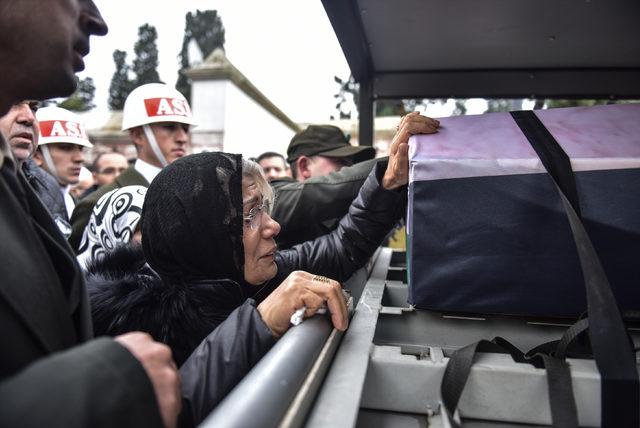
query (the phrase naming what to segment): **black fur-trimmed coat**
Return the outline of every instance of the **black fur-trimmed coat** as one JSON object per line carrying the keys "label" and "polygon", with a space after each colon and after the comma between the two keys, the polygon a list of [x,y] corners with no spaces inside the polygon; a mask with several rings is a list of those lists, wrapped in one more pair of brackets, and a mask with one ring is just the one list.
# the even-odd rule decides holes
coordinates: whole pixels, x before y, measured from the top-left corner
{"label": "black fur-trimmed coat", "polygon": [[252,299],[243,300],[239,285],[230,280],[214,281],[164,282],[146,263],[141,248],[136,246],[123,246],[107,254],[105,258],[89,265],[86,275],[96,335],[116,335],[134,331],[143,331],[171,347],[176,364],[180,367],[180,373],[183,404],[179,420],[179,427],[192,427],[200,423],[277,341],[264,323]]}
{"label": "black fur-trimmed coat", "polygon": [[239,285],[229,280],[187,281],[163,281],[146,263],[140,246],[120,246],[100,260],[96,260],[87,266],[86,278],[90,301],[95,336],[104,335],[113,336],[133,331],[143,331],[149,333],[155,340],[165,343],[171,347],[176,363],[180,366],[203,339],[228,317],[231,312],[242,304],[244,299]]}

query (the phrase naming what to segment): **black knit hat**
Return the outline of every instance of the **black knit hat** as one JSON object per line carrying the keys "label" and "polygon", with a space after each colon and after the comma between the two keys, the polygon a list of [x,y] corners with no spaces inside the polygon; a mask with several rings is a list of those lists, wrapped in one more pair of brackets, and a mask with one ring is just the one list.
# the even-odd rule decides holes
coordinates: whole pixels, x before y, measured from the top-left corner
{"label": "black knit hat", "polygon": [[292,139],[287,150],[287,161],[291,163],[301,156],[313,156],[317,155],[336,158],[351,158],[354,164],[375,157],[375,150],[371,147],[350,145],[348,139],[342,131],[338,127],[330,125],[310,125],[304,130],[296,134]]}

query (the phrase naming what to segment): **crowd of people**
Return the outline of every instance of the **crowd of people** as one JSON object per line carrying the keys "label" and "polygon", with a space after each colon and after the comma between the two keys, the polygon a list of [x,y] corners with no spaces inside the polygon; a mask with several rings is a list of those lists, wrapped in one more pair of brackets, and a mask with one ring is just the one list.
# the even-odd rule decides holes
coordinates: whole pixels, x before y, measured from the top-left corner
{"label": "crowd of people", "polygon": [[326,308],[336,329],[345,330],[349,321],[340,283],[365,264],[404,212],[408,177],[408,140],[411,134],[437,132],[438,122],[413,112],[400,121],[388,158],[376,159],[372,148],[352,146],[340,128],[314,124],[293,137],[285,157],[273,152],[262,154],[255,162],[238,154],[214,153],[189,154],[190,127],[195,124],[187,99],[166,84],[147,84],[134,89],[125,102],[122,126],[137,149],[137,159],[130,165],[120,153],[98,155],[91,165],[93,184],[81,193],[72,194],[85,163],[84,150],[92,145],[81,121],[72,113],[58,107],[38,108],[38,100],[69,95],[76,87],[75,73],[81,70],[91,36],[106,36],[108,28],[92,0],[51,0],[45,17],[31,13],[39,2],[0,0],[0,68],[4,71],[0,86],[0,207],[0,258],[0,427],[193,426],[201,422],[289,328],[291,316],[304,306],[306,318]]}

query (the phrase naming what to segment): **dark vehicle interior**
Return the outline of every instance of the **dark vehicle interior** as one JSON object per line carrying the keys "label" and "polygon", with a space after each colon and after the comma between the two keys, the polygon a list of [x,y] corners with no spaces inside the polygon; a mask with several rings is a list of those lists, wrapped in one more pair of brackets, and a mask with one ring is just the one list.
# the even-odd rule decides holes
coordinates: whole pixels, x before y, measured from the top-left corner
{"label": "dark vehicle interior", "polygon": [[356,81],[360,83],[360,133],[363,144],[372,140],[373,102],[383,99],[423,98],[487,98],[640,99],[640,27],[637,23],[640,15],[640,3],[626,1],[570,0],[550,1],[528,0],[519,1],[495,0],[449,2],[432,0],[401,0],[392,2],[375,0],[323,0],[323,4]]}

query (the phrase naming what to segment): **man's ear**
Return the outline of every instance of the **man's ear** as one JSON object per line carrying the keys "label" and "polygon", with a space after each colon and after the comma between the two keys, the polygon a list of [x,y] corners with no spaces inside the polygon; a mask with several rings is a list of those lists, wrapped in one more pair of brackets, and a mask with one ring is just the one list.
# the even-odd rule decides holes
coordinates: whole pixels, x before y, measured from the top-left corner
{"label": "man's ear", "polygon": [[137,153],[139,153],[146,142],[146,137],[144,134],[142,127],[138,126],[130,129],[129,131],[130,137],[132,141],[135,146]]}
{"label": "man's ear", "polygon": [[296,159],[297,175],[297,181],[304,181],[311,177],[311,173],[310,168],[311,160],[308,156],[301,155]]}
{"label": "man's ear", "polygon": [[43,167],[44,163],[44,159],[42,154],[40,150],[38,149],[36,149],[33,154],[32,157],[37,166],[42,167]]}

